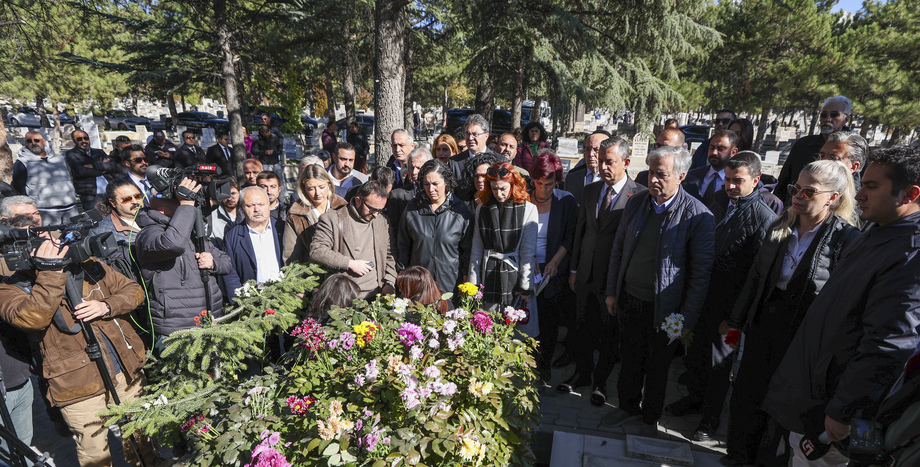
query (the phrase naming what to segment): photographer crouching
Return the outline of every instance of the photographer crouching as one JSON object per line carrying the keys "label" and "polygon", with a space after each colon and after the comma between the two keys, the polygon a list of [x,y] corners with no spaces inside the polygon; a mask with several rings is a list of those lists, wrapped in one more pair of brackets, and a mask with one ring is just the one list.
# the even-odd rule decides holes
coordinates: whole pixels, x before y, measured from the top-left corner
{"label": "photographer crouching", "polygon": [[[138,284],[91,257],[82,261],[69,259],[67,246],[61,247],[55,241],[46,240],[31,251],[32,263],[31,269],[20,270],[0,285],[0,319],[17,329],[36,335],[42,356],[42,375],[48,384],[47,397],[51,404],[60,408],[65,421],[75,436],[80,466],[107,466],[112,464],[108,443],[108,432],[99,413],[116,400],[132,400],[141,395],[145,380],[142,370],[145,362],[145,347],[126,316],[143,301],[144,293]],[[149,465],[153,458],[150,444],[142,441],[138,449]],[[129,462],[138,466],[135,449],[125,440],[124,452]],[[95,350],[88,340],[90,335],[98,337],[99,351],[92,355],[88,352]],[[73,276],[70,298],[66,294],[68,278]],[[103,362],[106,374],[100,372],[102,366]]]}
{"label": "photographer crouching", "polygon": [[199,238],[200,218],[202,214],[195,205],[202,187],[192,178],[183,178],[173,191],[162,191],[150,199],[150,207],[142,209],[138,214],[136,221],[141,230],[137,237],[138,262],[144,279],[147,285],[151,316],[155,340],[154,352],[158,354],[164,349],[163,338],[176,331],[193,327],[202,310],[208,310],[219,316],[223,303],[222,293],[215,278],[232,272],[231,259],[222,251],[213,247],[210,241],[199,242],[196,249],[194,238]]}

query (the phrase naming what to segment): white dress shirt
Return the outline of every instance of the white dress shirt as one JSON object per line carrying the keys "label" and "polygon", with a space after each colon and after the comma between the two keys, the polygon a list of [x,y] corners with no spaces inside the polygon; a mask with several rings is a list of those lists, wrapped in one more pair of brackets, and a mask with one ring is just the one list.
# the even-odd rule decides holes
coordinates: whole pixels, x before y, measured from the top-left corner
{"label": "white dress shirt", "polygon": [[275,248],[275,233],[270,219],[265,228],[261,233],[257,232],[247,225],[250,238],[256,258],[257,282],[261,284],[268,280],[276,277],[280,271]]}

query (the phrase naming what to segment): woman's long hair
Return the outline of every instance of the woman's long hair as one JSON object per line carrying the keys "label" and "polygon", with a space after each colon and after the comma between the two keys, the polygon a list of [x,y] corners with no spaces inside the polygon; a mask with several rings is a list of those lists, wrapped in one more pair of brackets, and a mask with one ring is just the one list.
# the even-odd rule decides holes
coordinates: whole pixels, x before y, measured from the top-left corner
{"label": "woman's long hair", "polygon": [[397,291],[401,297],[414,301],[426,306],[434,304],[439,312],[444,313],[447,311],[447,303],[442,300],[442,293],[432,275],[426,268],[419,266],[412,266],[398,273],[396,280]]}
{"label": "woman's long hair", "polygon": [[306,166],[302,169],[297,182],[297,195],[299,200],[307,207],[312,207],[312,203],[306,194],[305,186],[306,182],[312,179],[318,179],[324,182],[329,186],[330,198],[335,194],[335,186],[331,178],[325,168],[315,164],[311,164]]}
{"label": "woman's long hair", "polygon": [[[508,174],[504,177],[496,176],[487,176],[487,182],[496,181],[505,181],[511,183],[511,195],[509,200],[514,203],[523,203],[529,200],[529,195],[526,190],[526,181],[514,167],[510,162],[500,162],[492,165],[490,169],[494,169],[498,170],[503,168],[507,170]],[[483,190],[479,195],[480,202],[484,205],[488,204],[493,197],[491,188]]]}
{"label": "woman's long hair", "polygon": [[[815,161],[803,168],[801,173],[809,173],[816,181],[830,190],[839,193],[837,199],[830,204],[829,208],[831,213],[836,215],[853,225],[858,225],[859,220],[856,214],[855,189],[853,178],[849,170],[841,163],[837,161]],[[792,229],[797,224],[798,216],[792,212],[788,207],[779,218],[771,225],[770,234],[770,239],[774,241],[781,241],[792,233]]]}
{"label": "woman's long hair", "polygon": [[754,129],[753,123],[748,118],[742,118],[731,121],[725,128],[729,128],[734,125],[737,124],[741,126],[741,131],[737,134],[739,139],[738,146],[739,151],[752,150],[753,145]]}
{"label": "woman's long hair", "polygon": [[360,289],[356,283],[346,273],[337,273],[328,277],[317,290],[313,296],[309,310],[309,316],[322,322],[328,319],[328,311],[334,307],[338,307],[343,308],[348,306],[360,295]]}
{"label": "woman's long hair", "polygon": [[[538,121],[531,121],[523,128],[522,137],[522,143],[529,143],[531,144],[541,142],[546,142],[548,138],[548,134],[542,124]],[[529,141],[529,133],[532,128],[537,128],[541,131],[537,141]]]}

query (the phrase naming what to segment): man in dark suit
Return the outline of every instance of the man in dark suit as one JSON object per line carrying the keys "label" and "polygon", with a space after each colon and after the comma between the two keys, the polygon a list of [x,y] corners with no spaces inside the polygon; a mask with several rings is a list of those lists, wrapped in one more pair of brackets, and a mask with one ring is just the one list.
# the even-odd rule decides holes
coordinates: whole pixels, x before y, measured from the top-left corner
{"label": "man in dark suit", "polygon": [[207,163],[205,151],[199,146],[194,132],[187,130],[182,133],[183,144],[176,150],[175,159],[175,164],[176,168],[183,168],[197,165]]}
{"label": "man in dark suit", "polygon": [[725,176],[724,168],[726,164],[738,151],[738,135],[730,130],[720,130],[715,132],[709,142],[709,166],[691,169],[682,183],[682,186],[687,193],[707,205],[711,203],[716,193],[723,191]]}
{"label": "man in dark suit", "polygon": [[596,132],[585,138],[583,145],[583,156],[584,164],[569,171],[565,178],[565,190],[571,192],[579,204],[582,200],[583,193],[585,187],[601,179],[598,166],[598,160],[601,143],[610,136],[604,133]]}
{"label": "man in dark suit", "polygon": [[[629,144],[624,138],[612,137],[600,142],[599,169],[602,180],[586,186],[580,205],[570,266],[569,286],[577,295],[575,328],[568,333],[572,338],[567,340],[567,347],[574,352],[576,367],[575,374],[557,387],[559,392],[573,392],[576,388],[593,384],[591,404],[602,407],[606,402],[606,382],[618,359],[618,330],[615,319],[606,313],[605,296],[608,262],[614,238],[624,206],[629,198],[646,190],[628,177],[626,170],[629,164]],[[599,346],[600,357],[597,366],[593,366],[593,350]]]}
{"label": "man in dark suit", "polygon": [[207,163],[216,165],[220,167],[222,175],[227,175],[236,176],[232,161],[232,150],[230,147],[230,139],[229,134],[223,133],[217,135],[217,143],[212,146],[207,150],[206,157]]}
{"label": "man in dark suit", "polygon": [[90,147],[90,139],[88,134],[81,130],[75,130],[70,137],[76,146],[65,153],[65,159],[71,173],[74,187],[77,195],[79,195],[84,210],[90,210],[94,208],[96,201],[105,192],[106,184],[121,175],[120,165],[119,161],[113,160],[100,149],[94,149]]}
{"label": "man in dark suit", "polygon": [[245,222],[233,226],[224,236],[224,250],[230,258],[234,272],[225,276],[226,291],[233,299],[236,289],[249,280],[254,279],[259,283],[263,283],[277,276],[282,265],[279,236],[273,231],[277,228],[270,215],[268,195],[260,187],[248,187],[243,189],[240,195],[240,205],[246,218]]}
{"label": "man in dark suit", "polygon": [[[657,135],[654,147],[656,149],[660,147],[667,146],[683,147],[685,140],[685,136],[683,132],[678,129],[670,128],[666,128]],[[635,179],[636,183],[646,187],[648,186],[648,170],[643,170],[636,175]]]}
{"label": "man in dark suit", "polygon": [[[707,161],[712,140],[710,139],[702,143],[693,153],[692,160],[691,170],[707,166]],[[736,113],[729,109],[722,109],[717,112],[716,117],[713,122],[715,132],[728,129],[731,121],[738,118]]]}
{"label": "man in dark suit", "polygon": [[499,162],[508,161],[504,156],[488,149],[487,145],[487,141],[490,135],[490,128],[489,123],[481,114],[472,114],[466,120],[464,126],[465,141],[467,145],[467,149],[450,158],[449,165],[453,172],[456,180],[462,180],[464,169],[468,160],[484,152],[489,152],[494,154]]}

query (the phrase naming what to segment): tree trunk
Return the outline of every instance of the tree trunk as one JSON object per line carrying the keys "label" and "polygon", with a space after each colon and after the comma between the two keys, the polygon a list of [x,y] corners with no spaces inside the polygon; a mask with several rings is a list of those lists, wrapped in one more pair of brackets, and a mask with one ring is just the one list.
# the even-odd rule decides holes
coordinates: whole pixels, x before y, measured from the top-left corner
{"label": "tree trunk", "polygon": [[901,126],[899,126],[894,128],[893,132],[892,132],[888,141],[886,147],[890,148],[897,144],[899,144],[902,136],[903,131]]}
{"label": "tree trunk", "polygon": [[175,96],[173,93],[170,93],[167,98],[167,102],[170,115],[170,125],[174,130],[178,120]]}
{"label": "tree trunk", "polygon": [[407,3],[403,0],[376,0],[375,5],[375,60],[374,64],[375,84],[374,90],[375,104],[375,158],[378,166],[383,166],[391,156],[392,152],[389,137],[392,132],[401,127],[404,119],[405,75],[405,37],[407,32],[408,16],[405,8]]}
{"label": "tree trunk", "polygon": [[772,88],[768,92],[767,101],[761,111],[760,124],[759,122],[756,138],[752,148],[755,152],[760,153],[762,145],[767,129],[769,117],[769,113],[771,110],[773,92]]}
{"label": "tree trunk", "polygon": [[485,67],[477,87],[477,93],[475,101],[475,109],[477,113],[481,115],[488,121],[491,127],[494,104],[494,70],[491,62],[494,61],[494,54],[490,58],[490,63]]}
{"label": "tree trunk", "polygon": [[414,140],[415,134],[413,130],[414,126],[414,108],[413,79],[414,69],[412,65],[413,56],[412,41],[412,34],[410,30],[406,35],[405,42],[405,57],[404,68],[406,72],[404,88],[405,95],[404,104],[403,128],[407,130]]}
{"label": "tree trunk", "polygon": [[185,100],[184,95],[180,95],[181,103],[183,111],[183,112],[187,112],[187,105]]}
{"label": "tree trunk", "polygon": [[37,94],[35,100],[35,106],[39,113],[40,119],[40,123],[41,127],[46,128],[50,128],[50,123],[43,103],[44,99],[44,96],[40,94]]}
{"label": "tree trunk", "polygon": [[62,144],[61,139],[64,130],[61,128],[60,117],[57,102],[52,102],[53,108],[53,112],[54,128],[51,128],[49,132],[51,137],[51,144],[52,152],[59,153]]}
{"label": "tree trunk", "polygon": [[[541,109],[543,101],[543,97],[537,97],[534,101],[534,106],[531,112],[530,119],[532,121],[539,121],[542,125],[542,109]],[[550,130],[549,128],[545,129],[549,132]]]}
{"label": "tree trunk", "polygon": [[354,54],[354,49],[350,30],[350,26],[347,21],[344,26],[344,43],[342,49],[344,55],[343,66],[343,90],[345,110],[346,114],[345,118],[347,125],[355,121],[356,110],[355,107],[355,69],[357,60]]}
{"label": "tree trunk", "polygon": [[327,106],[327,117],[330,122],[334,122],[336,119],[335,109],[336,111],[336,100],[334,94],[334,87],[331,73],[327,67],[325,75],[325,82]]}
{"label": "tree trunk", "polygon": [[517,64],[517,68],[515,72],[513,92],[512,94],[511,125],[512,130],[521,126],[522,108],[523,96],[524,92],[523,88],[524,78],[524,67],[525,63],[524,54],[522,54]]}
{"label": "tree trunk", "polygon": [[242,174],[244,170],[243,163],[246,158],[245,135],[243,128],[242,114],[236,74],[233,59],[231,40],[231,34],[228,23],[227,12],[227,0],[214,0],[214,10],[218,41],[221,57],[221,76],[224,82],[224,86],[227,110],[227,117],[230,123],[230,134],[233,151],[232,161],[238,174]]}
{"label": "tree trunk", "polygon": [[865,139],[867,135],[871,125],[871,118],[867,116],[864,116],[862,122],[860,130],[860,135]]}
{"label": "tree trunk", "polygon": [[13,154],[7,140],[7,129],[4,122],[4,119],[0,118],[0,181],[11,183],[12,176]]}
{"label": "tree trunk", "polygon": [[809,129],[807,134],[809,135],[813,135],[814,133],[815,128],[819,119],[818,116],[818,109],[819,108],[815,107],[812,110],[812,117]]}

